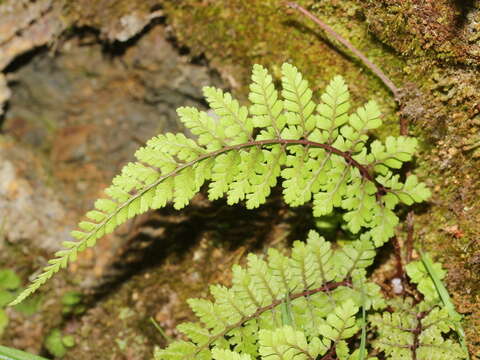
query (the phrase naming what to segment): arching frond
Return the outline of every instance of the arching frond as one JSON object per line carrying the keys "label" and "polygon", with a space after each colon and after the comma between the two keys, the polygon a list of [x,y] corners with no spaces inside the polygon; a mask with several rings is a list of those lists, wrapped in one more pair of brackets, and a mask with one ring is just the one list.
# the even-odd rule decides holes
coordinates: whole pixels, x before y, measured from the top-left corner
{"label": "arching frond", "polygon": [[273,78],[264,67],[256,64],[253,68],[249,107],[243,106],[229,94],[215,88],[205,87],[204,94],[214,114],[203,112],[191,107],[181,107],[177,111],[181,121],[194,137],[169,133],[156,136],[135,153],[136,161],[126,165],[105,191],[106,196],[96,201],[93,210],[88,212],[72,235],[77,240],[64,242],[64,250],[59,251],[33,282],[13,303],[18,303],[35,291],[55,273],[77,258],[77,253],[95,245],[97,240],[131,218],[146,211],[163,207],[170,203],[177,209],[184,208],[204,184],[208,182],[208,197],[213,200],[225,196],[230,205],[244,200],[247,208],[252,209],[262,205],[281,178],[285,202],[293,207],[312,201],[314,214],[319,216],[331,213],[335,207],[344,209],[348,228],[354,234],[366,228],[377,247],[392,237],[398,219],[392,210],[398,203],[409,204],[422,201],[429,197],[430,191],[412,174],[403,183],[393,171],[412,158],[417,144],[414,139],[389,137],[384,144],[376,140],[367,146],[368,131],[381,126],[380,111],[372,100],[349,115],[350,97],[345,81],[339,76],[334,77],[322,95],[320,104],[314,104],[308,83],[294,66],[285,63],[282,67],[282,99],[275,88]]}

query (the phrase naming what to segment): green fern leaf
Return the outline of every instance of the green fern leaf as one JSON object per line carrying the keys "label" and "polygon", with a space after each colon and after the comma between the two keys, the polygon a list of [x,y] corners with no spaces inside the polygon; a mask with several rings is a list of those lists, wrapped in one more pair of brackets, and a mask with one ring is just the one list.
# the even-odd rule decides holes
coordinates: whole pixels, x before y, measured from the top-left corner
{"label": "green fern leaf", "polygon": [[224,129],[219,125],[219,121],[212,116],[208,116],[205,112],[201,112],[192,107],[181,107],[177,109],[177,113],[181,121],[190,132],[198,137],[198,144],[202,146],[206,146],[207,151],[214,151],[219,149],[226,145]]}
{"label": "green fern leaf", "polygon": [[203,345],[207,343],[211,336],[210,332],[205,328],[201,327],[200,325],[196,323],[187,322],[179,325],[177,327],[178,330],[187,336],[197,345]]}
{"label": "green fern leaf", "polygon": [[231,184],[238,174],[239,170],[240,172],[239,166],[241,159],[239,153],[235,152],[231,152],[218,156],[212,169],[211,181],[209,187],[209,197],[212,201],[222,197],[228,190]]}
{"label": "green fern leaf", "polygon": [[[252,121],[248,116],[248,109],[244,106],[240,106],[238,102],[232,98],[230,94],[221,92],[221,90],[210,87],[205,87],[203,90],[205,97],[211,108],[219,118],[217,127],[223,130],[219,133],[230,139],[227,143],[231,145],[244,143],[252,139],[253,126]],[[218,135],[218,131],[213,133]]]}
{"label": "green fern leaf", "polygon": [[198,317],[208,330],[209,328],[212,333],[216,333],[222,330],[228,323],[224,316],[215,304],[210,301],[202,299],[189,299],[188,303],[197,317]]}
{"label": "green fern leaf", "polygon": [[330,214],[336,207],[345,210],[345,218],[349,230],[355,234],[366,228],[377,247],[393,236],[398,220],[392,209],[399,203],[411,204],[425,200],[431,193],[413,174],[403,182],[392,172],[412,157],[416,147],[416,140],[405,137],[387,137],[385,144],[375,141],[368,145],[368,131],[381,126],[380,111],[372,100],[349,115],[350,97],[345,81],[339,76],[334,77],[322,95],[320,104],[315,104],[308,83],[294,66],[285,63],[282,67],[282,100],[275,88],[273,78],[263,66],[254,65],[249,97],[252,106],[243,106],[228,93],[209,87],[203,91],[212,111],[207,113],[188,107],[182,107],[177,110],[180,119],[193,139],[181,134],[166,133],[156,136],[135,153],[136,161],[126,165],[105,191],[105,196],[95,202],[94,210],[88,212],[72,235],[77,241],[67,241],[65,250],[59,251],[33,282],[13,303],[16,304],[35,291],[60,269],[76,259],[78,253],[94,245],[99,238],[113,231],[127,220],[151,209],[161,208],[171,203],[177,210],[185,207],[205,183],[209,183],[208,194],[211,201],[225,196],[230,205],[244,200],[247,208],[252,209],[264,204],[281,176],[284,197],[287,205],[298,206],[313,200],[313,210],[315,217]]}
{"label": "green fern leaf", "polygon": [[394,230],[399,221],[398,218],[393,211],[385,207],[381,207],[376,204],[374,209],[374,216],[372,222],[372,228],[369,233],[373,240],[376,247],[379,247],[389,240],[394,234]]}
{"label": "green fern leaf", "polygon": [[254,186],[252,179],[261,171],[263,171],[263,159],[264,159],[262,150],[256,147],[254,147],[246,151],[240,153],[241,160],[238,166],[237,175],[230,185],[227,194],[227,202],[231,205],[245,199],[246,195],[251,193]]}
{"label": "green fern leaf", "polygon": [[404,162],[410,161],[417,148],[417,141],[415,138],[403,137],[404,136],[396,137],[388,136],[384,144],[377,140],[371,144],[371,154],[375,160],[374,164],[375,170],[384,175],[389,168],[398,169],[401,167]]}
{"label": "green fern leaf", "polygon": [[255,127],[262,128],[267,128],[258,135],[256,140],[262,140],[280,137],[280,130],[285,126],[285,117],[282,113],[283,107],[283,102],[278,97],[278,93],[274,86],[272,77],[265,68],[259,65],[253,65],[252,81],[254,82],[250,85],[250,90],[249,99],[253,104],[250,108],[250,112],[253,116],[252,120]]}
{"label": "green fern leaf", "polygon": [[192,358],[192,360],[195,355],[195,359],[206,360],[211,360],[211,356],[210,351],[206,350],[198,353],[195,351],[197,350],[196,346],[192,343],[184,341],[176,341],[168,346],[166,349],[160,350],[156,350],[154,356],[155,360],[182,360]]}
{"label": "green fern leaf", "polygon": [[[297,68],[287,63],[282,65],[282,95],[284,99],[284,106],[287,125],[299,125],[299,129],[298,135],[305,135],[313,130],[316,124],[317,120],[315,116],[312,116],[316,106],[312,100],[312,92],[309,88],[308,83],[302,76],[297,69]],[[286,134],[282,133],[282,137]]]}
{"label": "green fern leaf", "polygon": [[321,237],[320,237],[318,233],[314,231],[310,231],[307,240],[311,253],[314,257],[314,267],[316,271],[315,274],[315,280],[312,285],[318,287],[325,283],[329,282],[335,279],[338,267],[334,253],[331,248],[331,244]]}
{"label": "green fern leaf", "polygon": [[[424,265],[422,261],[413,261],[406,265],[406,270],[407,274],[412,282],[416,284],[418,289],[424,296],[426,301],[438,303],[440,300],[437,290],[433,281]],[[439,279],[442,280],[446,274],[445,270],[442,269],[441,264],[437,263],[433,263],[433,267]]]}
{"label": "green fern leaf", "polygon": [[385,312],[381,314],[375,314],[369,317],[370,324],[377,329],[379,336],[373,343],[374,348],[385,353],[387,359],[420,359],[424,360],[433,359],[465,359],[466,355],[459,343],[448,338],[455,326],[456,319],[452,319],[448,309],[437,306],[432,307],[431,303],[425,301],[413,306],[411,299],[405,300],[392,300],[389,305],[394,312]]}
{"label": "green fern leaf", "polygon": [[318,113],[320,115],[316,124],[317,128],[325,130],[328,134],[327,139],[332,142],[335,140],[335,135],[334,130],[344,124],[348,121],[348,111],[350,107],[349,99],[350,97],[347,86],[341,76],[335,76],[327,87],[325,93],[321,96],[322,102],[317,108]]}
{"label": "green fern leaf", "polygon": [[371,360],[378,360],[378,358],[376,357],[360,358],[360,353],[358,349],[356,350],[351,354],[350,353],[347,342],[343,340],[341,340],[336,344],[335,349],[336,354],[339,360],[364,360],[362,359]]}
{"label": "green fern leaf", "polygon": [[256,320],[252,320],[245,323],[244,326],[233,329],[229,334],[229,342],[234,350],[238,353],[248,354],[254,358],[256,358],[258,354],[258,334],[259,328]]}
{"label": "green fern leaf", "polygon": [[345,278],[346,276],[350,276],[355,270],[364,269],[372,264],[376,253],[374,244],[371,242],[369,234],[362,234],[359,240],[353,241],[348,243],[337,252],[335,261],[338,265],[337,275],[337,279]]}
{"label": "green fern leaf", "polygon": [[[373,245],[366,235],[358,242],[341,246],[333,251],[329,243],[311,230],[306,243],[295,241],[291,256],[286,256],[274,249],[269,249],[266,261],[257,255],[249,254],[246,269],[237,265],[233,266],[232,288],[218,285],[209,287],[213,301],[202,299],[191,299],[187,302],[199,319],[199,323],[188,323],[178,328],[188,336],[197,349],[193,354],[190,350],[183,359],[194,359],[197,353],[220,346],[256,358],[259,354],[264,357],[267,352],[277,356],[289,356],[302,358],[306,354],[324,354],[332,343],[353,336],[359,329],[354,319],[359,309],[358,303],[364,303],[367,308],[380,306],[373,305],[374,299],[380,292],[378,287],[362,278],[362,294],[357,289],[355,283],[360,280],[349,281],[351,272],[353,278],[371,264]],[[290,325],[283,326],[282,310],[286,307],[290,317]],[[297,355],[292,349],[300,345],[306,352]],[[273,339],[288,339],[286,343],[272,343]],[[309,334],[302,343],[302,334]],[[276,350],[271,350],[274,344]],[[169,346],[166,351],[171,351]]]}
{"label": "green fern leaf", "polygon": [[[266,260],[252,253],[248,257],[247,267],[233,266],[232,287],[211,286],[210,291],[214,301],[192,299],[188,302],[201,322],[183,324],[178,328],[190,338],[191,342],[181,341],[179,345],[172,344],[164,350],[156,350],[157,359],[178,359],[187,360],[220,356],[271,359],[314,359],[334,351],[339,359],[357,360],[360,353],[358,349],[351,353],[346,341],[357,335],[361,324],[358,319],[360,306],[371,313],[368,319],[373,336],[378,335],[371,344],[388,359],[428,359],[428,353],[435,359],[465,359],[465,352],[452,336],[457,329],[459,316],[452,316],[451,310],[429,301],[414,304],[411,298],[389,300],[388,307],[378,285],[367,281],[365,269],[372,264],[376,249],[369,234],[365,232],[358,240],[340,244],[335,249],[315,232],[311,231],[306,242],[294,241],[291,256],[282,255],[278,250],[269,249]],[[411,275],[415,279],[424,279],[423,273]],[[282,311],[288,312],[289,320],[285,323]],[[176,349],[181,349],[185,352],[180,356]],[[377,311],[387,308],[383,313]]]}
{"label": "green fern leaf", "polygon": [[275,145],[269,150],[263,150],[263,162],[257,173],[250,179],[251,183],[251,192],[246,195],[246,207],[250,209],[256,208],[261,204],[265,203],[266,199],[270,194],[272,188],[276,185],[278,176],[280,175],[281,167],[285,162],[285,155],[284,148],[279,145]]}
{"label": "green fern leaf", "polygon": [[377,103],[373,101],[369,101],[365,106],[359,108],[355,113],[350,116],[348,120],[350,125],[358,132],[363,133],[367,132],[368,130],[372,130],[380,127],[382,123],[380,118],[381,114],[378,108]]}
{"label": "green fern leaf", "polygon": [[[371,223],[375,213],[376,200],[375,196],[377,189],[371,182],[362,181],[361,177],[358,175],[353,177],[353,179],[347,187],[346,194],[342,201],[342,207],[349,211],[345,213],[344,218],[351,232],[355,233],[359,232],[361,228],[367,227]],[[355,169],[356,173],[359,170]]]}

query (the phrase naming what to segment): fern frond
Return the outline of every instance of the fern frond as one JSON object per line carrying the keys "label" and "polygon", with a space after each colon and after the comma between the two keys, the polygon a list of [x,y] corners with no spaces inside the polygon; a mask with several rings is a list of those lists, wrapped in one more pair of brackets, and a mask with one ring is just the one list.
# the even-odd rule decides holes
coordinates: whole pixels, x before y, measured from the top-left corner
{"label": "fern frond", "polygon": [[317,119],[313,114],[316,106],[312,100],[312,92],[309,88],[308,81],[303,78],[297,68],[287,63],[282,65],[282,95],[284,99],[284,105],[286,120],[287,124],[291,126],[299,125],[299,131],[300,137],[305,135],[312,131],[315,127]]}
{"label": "fern frond", "polygon": [[347,86],[344,80],[341,76],[335,76],[327,87],[324,94],[321,97],[322,103],[317,106],[317,111],[319,115],[316,126],[318,128],[326,131],[326,139],[331,143],[335,141],[336,136],[339,133],[334,133],[334,130],[345,124],[348,120],[348,111],[350,107],[348,87]]}
{"label": "fern frond", "polygon": [[352,337],[356,333],[359,331],[355,317],[359,309],[350,298],[339,306],[335,308],[335,311],[327,316],[326,322],[320,325],[320,334],[329,339],[335,342]]}
{"label": "fern frond", "polygon": [[265,68],[256,64],[253,66],[252,81],[250,88],[249,100],[253,103],[250,109],[250,114],[252,115],[253,125],[258,128],[264,128],[256,138],[258,140],[263,140],[275,138],[280,138],[280,132],[283,128],[285,124],[285,117],[283,113],[283,101],[279,99],[278,92],[274,86],[272,77]]}
{"label": "fern frond", "polygon": [[[307,353],[314,358],[319,354],[325,354],[332,344],[352,336],[359,331],[355,317],[359,309],[357,304],[365,302],[362,294],[357,291],[343,265],[338,262],[347,253],[352,254],[349,259],[353,258],[348,267],[352,273],[363,270],[370,262],[368,252],[374,245],[354,245],[352,249],[346,245],[333,250],[327,241],[311,230],[306,243],[295,241],[291,256],[285,256],[275,249],[270,249],[266,260],[252,254],[248,255],[248,263],[245,269],[237,265],[233,267],[232,288],[216,285],[209,288],[214,301],[202,299],[190,299],[188,302],[200,322],[180,325],[179,330],[190,338],[190,344],[197,348],[196,352],[189,351],[177,359],[196,359],[195,354],[214,350],[218,348],[231,349],[238,353],[247,354],[254,358],[258,356],[287,356],[284,358],[301,359]],[[285,299],[288,299],[289,312],[292,318],[292,325],[282,325],[281,307],[285,305]],[[170,359],[170,355],[179,345],[172,343],[165,351],[165,357],[161,350],[157,352],[156,359]],[[363,286],[376,285],[363,279]],[[363,242],[370,241],[366,237]],[[337,276],[340,272],[343,276]]]}
{"label": "fern frond", "polygon": [[[360,355],[359,349],[349,349],[350,340],[357,335],[361,328],[360,307],[369,312],[368,321],[373,340],[370,345],[389,359],[465,359],[466,354],[454,337],[459,318],[438,302],[424,301],[417,304],[410,298],[396,298],[389,300],[387,304],[380,291],[380,287],[366,279],[366,268],[371,264],[376,251],[369,234],[363,234],[359,240],[342,244],[334,248],[315,232],[311,231],[306,242],[294,241],[291,256],[282,255],[278,250],[270,249],[266,260],[254,254],[249,255],[246,269],[234,264],[232,286],[211,286],[210,290],[213,300],[191,299],[189,303],[198,318],[199,322],[182,324],[177,328],[191,340],[171,343],[165,350],[156,350],[155,360],[171,359],[175,360],[216,359],[220,356],[237,359],[314,359],[335,354],[338,359],[357,360]],[[281,313],[288,311],[289,320],[287,325]],[[365,352],[363,358],[376,360]],[[176,349],[184,349],[183,354]]]}
{"label": "fern frond", "polygon": [[349,350],[347,342],[345,340],[341,340],[336,344],[335,351],[338,359],[341,360],[378,360],[378,358],[376,357],[361,357],[360,352],[360,350],[358,349],[354,351],[350,355],[350,350]]}
{"label": "fern frond", "polygon": [[211,108],[218,117],[217,123],[217,127],[223,129],[222,133],[229,139],[228,144],[232,145],[244,143],[252,139],[253,126],[252,121],[248,116],[248,111],[247,107],[239,105],[238,101],[233,99],[229,93],[223,93],[220,89],[216,89],[211,87],[205,87],[203,90],[204,95]]}
{"label": "fern frond", "polygon": [[223,349],[214,349],[212,352],[213,359],[216,360],[249,360],[253,359],[248,355],[244,354],[241,355],[232,351],[227,350]]}
{"label": "fern frond", "polygon": [[[348,88],[340,76],[334,77],[321,97],[321,104],[314,104],[308,83],[294,66],[285,63],[282,67],[282,100],[268,71],[260,65],[254,65],[249,96],[251,107],[242,106],[227,93],[210,87],[204,88],[204,94],[214,113],[202,112],[190,107],[181,107],[177,111],[181,121],[194,138],[189,138],[182,134],[169,133],[156,136],[135,153],[136,161],[126,165],[105,191],[105,197],[98,200],[72,235],[77,241],[66,241],[64,250],[59,251],[33,282],[13,303],[18,303],[45,283],[51,276],[76,258],[78,253],[94,245],[99,238],[113,231],[128,219],[152,209],[162,208],[171,202],[176,210],[185,207],[205,183],[209,183],[208,196],[213,200],[225,196],[229,205],[245,200],[246,207],[250,209],[263,205],[281,176],[284,198],[288,205],[297,206],[313,200],[314,216],[328,215],[336,207],[344,210],[348,228],[355,234],[366,228],[377,247],[392,237],[398,219],[392,210],[399,203],[409,204],[425,200],[431,193],[413,174],[403,183],[394,172],[406,161],[410,160],[416,149],[416,141],[405,137],[388,137],[384,145],[377,140],[367,146],[368,131],[381,126],[380,111],[372,100],[351,114]],[[329,277],[327,268],[322,276]]]}

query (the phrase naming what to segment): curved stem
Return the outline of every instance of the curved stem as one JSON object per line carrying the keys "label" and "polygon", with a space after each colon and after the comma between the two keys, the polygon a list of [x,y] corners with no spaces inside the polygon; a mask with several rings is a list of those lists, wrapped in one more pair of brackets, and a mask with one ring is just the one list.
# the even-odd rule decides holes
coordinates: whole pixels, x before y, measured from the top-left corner
{"label": "curved stem", "polygon": [[312,147],[321,148],[329,152],[343,157],[348,164],[358,169],[361,175],[361,176],[375,184],[379,190],[385,190],[385,187],[376,181],[369,171],[367,167],[361,164],[353,158],[351,153],[342,151],[328,144],[311,141],[307,139],[300,139],[296,140],[292,139],[284,139],[276,138],[278,139],[261,140],[253,141],[236,145],[232,145],[204,155],[193,161],[196,162],[205,158],[214,157],[219,155],[222,153],[233,150],[239,150],[243,148],[255,146],[262,146],[279,144],[288,146],[291,145],[302,145]]}
{"label": "curved stem", "polygon": [[283,139],[278,138],[274,139],[251,141],[244,143],[222,147],[222,148],[199,156],[198,158],[181,165],[171,172],[164,175],[134,195],[111,214],[105,218],[102,222],[83,239],[77,243],[76,248],[80,247],[84,243],[88,241],[109,221],[122,209],[147,192],[158,185],[167,178],[177,175],[179,172],[204,160],[218,156],[229,151],[236,150],[256,146],[279,145],[289,146],[294,145],[302,145],[312,147],[321,148],[329,152],[337,155],[343,157],[348,164],[358,169],[362,177],[371,182],[376,186],[377,190],[376,197],[378,199],[386,193],[387,189],[375,179],[366,166],[361,164],[353,158],[351,153],[342,151],[328,144],[320,143],[304,139]]}
{"label": "curved stem", "polygon": [[335,154],[343,158],[347,164],[358,169],[361,176],[375,185],[377,189],[376,196],[377,200],[387,193],[388,189],[378,182],[370,172],[367,166],[361,164],[354,159],[350,151],[342,151],[329,144],[315,142],[307,139],[288,139],[274,138],[276,139],[256,140],[234,145],[226,146],[220,149],[200,155],[195,159],[180,165],[172,171],[166,174],[162,175],[155,181],[131,196],[128,200],[118,205],[116,209],[109,214],[90,231],[75,243],[73,243],[66,249],[56,253],[56,258],[49,261],[49,265],[43,269],[44,271],[34,280],[32,284],[19,295],[10,305],[17,304],[32,293],[48,280],[51,276],[67,264],[69,258],[75,257],[78,251],[82,251],[87,247],[91,247],[100,236],[109,222],[121,211],[149,191],[153,189],[166,179],[175,176],[183,170],[209,158],[213,158],[227,152],[257,146],[280,145],[284,146],[299,145],[323,149],[331,154]]}
{"label": "curved stem", "polygon": [[400,94],[399,90],[386,74],[376,65],[369,60],[365,55],[352,45],[349,41],[344,38],[334,30],[330,26],[323,22],[303,7],[294,2],[287,2],[286,4],[287,6],[297,10],[309,18],[313,21],[319,26],[327,33],[345,46],[361,60],[367,68],[368,68],[387,86],[394,96],[394,97],[398,104],[400,98]]}

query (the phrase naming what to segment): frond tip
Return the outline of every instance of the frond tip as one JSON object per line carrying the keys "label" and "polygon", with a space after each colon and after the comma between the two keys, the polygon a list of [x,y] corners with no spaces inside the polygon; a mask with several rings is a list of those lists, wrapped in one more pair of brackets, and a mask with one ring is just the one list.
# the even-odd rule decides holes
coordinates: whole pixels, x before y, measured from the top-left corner
{"label": "frond tip", "polygon": [[276,91],[272,77],[265,68],[259,65],[254,65],[249,98],[252,104],[248,107],[243,106],[228,93],[209,87],[203,89],[214,115],[189,107],[181,107],[177,111],[181,121],[195,138],[189,138],[182,134],[165,133],[153,138],[135,153],[136,161],[126,165],[105,191],[106,197],[95,201],[95,209],[86,214],[86,218],[71,235],[78,241],[66,241],[64,250],[59,251],[33,282],[12,304],[17,304],[44,284],[51,276],[76,258],[78,253],[94,245],[99,238],[113,231],[128,219],[152,209],[162,208],[171,202],[176,209],[184,208],[205,183],[209,184],[208,195],[211,200],[226,196],[229,205],[245,200],[246,207],[251,209],[262,205],[281,177],[286,204],[297,206],[312,201],[314,214],[319,216],[331,213],[335,207],[344,209],[348,229],[355,234],[365,227],[378,247],[391,237],[398,220],[392,209],[399,203],[409,204],[426,200],[431,192],[412,175],[403,183],[393,172],[412,158],[417,146],[415,139],[389,137],[384,144],[378,141],[368,142],[368,132],[381,126],[380,112],[375,102],[371,101],[350,114],[350,96],[344,80],[339,76],[334,77],[322,95],[320,104],[315,104],[308,83],[294,66],[285,63],[282,67],[282,92]]}

